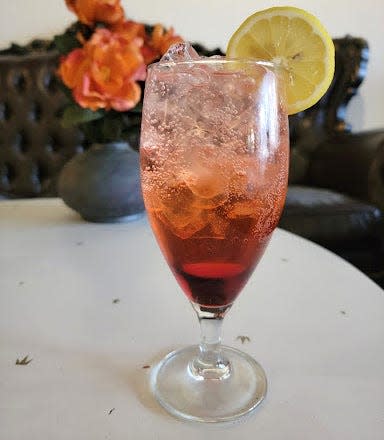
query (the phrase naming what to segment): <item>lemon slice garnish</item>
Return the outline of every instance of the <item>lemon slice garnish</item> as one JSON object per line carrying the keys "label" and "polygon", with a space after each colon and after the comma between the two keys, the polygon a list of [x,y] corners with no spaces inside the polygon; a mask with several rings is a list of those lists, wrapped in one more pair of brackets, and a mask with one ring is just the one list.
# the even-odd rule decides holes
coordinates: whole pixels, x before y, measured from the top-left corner
{"label": "lemon slice garnish", "polygon": [[301,9],[293,7],[275,7],[257,12],[246,19],[231,37],[227,49],[227,57],[261,59],[272,62],[280,67],[281,76],[285,85],[287,113],[292,114],[302,111],[313,105],[324,95],[332,81],[334,73],[334,45],[332,39],[320,21],[313,15]]}

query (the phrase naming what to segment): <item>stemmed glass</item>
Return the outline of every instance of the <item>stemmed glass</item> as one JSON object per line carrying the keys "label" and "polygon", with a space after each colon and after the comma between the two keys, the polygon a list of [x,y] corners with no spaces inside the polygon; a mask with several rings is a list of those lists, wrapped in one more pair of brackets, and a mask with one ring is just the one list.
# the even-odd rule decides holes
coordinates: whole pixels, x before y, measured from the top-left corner
{"label": "stemmed glass", "polygon": [[201,341],[199,345],[181,349],[168,354],[155,368],[151,378],[152,389],[159,403],[172,414],[184,419],[211,422],[232,420],[253,410],[265,397],[267,384],[263,369],[252,357],[238,350],[221,345],[221,330],[223,319],[260,260],[281,215],[287,188],[288,162],[288,124],[275,67],[270,62],[196,57],[177,61],[168,58],[148,68],[142,116],[141,153],[141,175],[144,200],[151,226],[166,260],[175,277],[197,314],[201,329]]}

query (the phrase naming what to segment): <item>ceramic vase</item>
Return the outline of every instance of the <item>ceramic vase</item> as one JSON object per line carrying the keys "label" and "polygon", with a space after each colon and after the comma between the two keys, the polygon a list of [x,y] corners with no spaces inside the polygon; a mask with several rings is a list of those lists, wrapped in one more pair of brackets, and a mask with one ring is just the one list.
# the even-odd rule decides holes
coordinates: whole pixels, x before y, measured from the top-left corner
{"label": "ceramic vase", "polygon": [[80,214],[83,219],[92,222],[125,222],[139,217],[144,211],[144,206],[141,192],[140,181],[139,154],[123,141],[104,144],[94,144],[86,151],[73,157],[63,168],[60,174],[58,184],[58,193],[65,204]]}

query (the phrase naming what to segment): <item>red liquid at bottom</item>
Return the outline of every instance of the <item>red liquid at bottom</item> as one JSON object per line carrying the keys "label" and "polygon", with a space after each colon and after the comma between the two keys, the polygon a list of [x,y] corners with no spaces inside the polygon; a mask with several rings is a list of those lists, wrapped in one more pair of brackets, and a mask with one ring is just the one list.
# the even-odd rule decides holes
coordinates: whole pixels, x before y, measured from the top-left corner
{"label": "red liquid at bottom", "polygon": [[206,307],[214,307],[227,305],[232,303],[248,279],[252,271],[253,267],[249,268],[237,263],[223,262],[203,262],[199,263],[189,263],[182,265],[181,269],[175,268],[174,272],[179,283],[191,301]]}
{"label": "red liquid at bottom", "polygon": [[262,256],[270,238],[274,225],[269,229],[259,232],[259,234],[251,233],[255,222],[249,220],[233,221],[232,220],[227,239],[219,239],[203,236],[194,236],[184,239],[177,236],[155,215],[149,213],[153,229],[165,257],[180,286],[191,301],[205,307],[222,307],[232,304],[248,280]]}

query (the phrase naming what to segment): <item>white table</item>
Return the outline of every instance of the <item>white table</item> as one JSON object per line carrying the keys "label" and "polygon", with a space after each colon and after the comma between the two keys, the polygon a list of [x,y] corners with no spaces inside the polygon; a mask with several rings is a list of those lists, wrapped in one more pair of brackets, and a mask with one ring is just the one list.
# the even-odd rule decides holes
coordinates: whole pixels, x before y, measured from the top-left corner
{"label": "white table", "polygon": [[[266,401],[250,416],[234,424],[215,425],[181,422],[166,414],[153,399],[147,387],[151,366],[165,354],[175,348],[198,341],[198,325],[192,309],[176,284],[155,243],[145,218],[127,224],[94,224],[83,222],[57,199],[45,200],[5,201],[0,203],[0,440],[7,440],[191,439],[324,440],[383,440],[384,433],[384,292],[360,272],[333,254],[305,240],[278,229],[263,260],[224,322],[224,342],[248,352],[262,364],[268,376],[269,390]],[[27,355],[32,361],[26,365],[14,365]],[[241,343],[240,335],[250,337],[250,342]]]}

